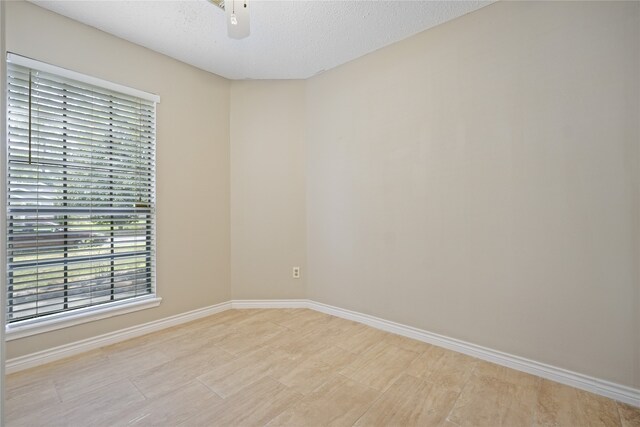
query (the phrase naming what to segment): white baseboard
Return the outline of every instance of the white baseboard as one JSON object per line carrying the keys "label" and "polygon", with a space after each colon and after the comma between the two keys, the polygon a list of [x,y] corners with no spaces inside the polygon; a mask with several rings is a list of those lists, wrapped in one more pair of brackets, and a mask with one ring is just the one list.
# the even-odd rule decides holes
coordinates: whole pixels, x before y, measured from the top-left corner
{"label": "white baseboard", "polygon": [[229,309],[286,308],[306,308],[365,324],[369,326],[472,356],[476,358],[525,372],[636,406],[640,407],[640,390],[589,376],[470,343],[376,317],[305,299],[290,300],[234,300],[148,323],[61,346],[24,356],[8,360],[6,364],[6,372],[10,373],[37,366],[97,348],[115,343],[208,316]]}
{"label": "white baseboard", "polygon": [[312,301],[309,301],[309,308],[328,314],[365,324],[375,328],[445,348],[490,362],[528,373],[629,404],[640,407],[640,390],[578,373],[561,368],[506,353],[430,332],[368,315]]}
{"label": "white baseboard", "polygon": [[304,299],[292,299],[286,300],[231,300],[231,308],[236,309],[262,309],[285,308],[310,308],[311,301]]}
{"label": "white baseboard", "polygon": [[195,310],[113,332],[52,348],[23,356],[10,359],[6,361],[5,370],[7,374],[16,372],[55,361],[91,350],[133,338],[205,317],[227,310],[231,308],[231,302],[225,302],[219,304]]}

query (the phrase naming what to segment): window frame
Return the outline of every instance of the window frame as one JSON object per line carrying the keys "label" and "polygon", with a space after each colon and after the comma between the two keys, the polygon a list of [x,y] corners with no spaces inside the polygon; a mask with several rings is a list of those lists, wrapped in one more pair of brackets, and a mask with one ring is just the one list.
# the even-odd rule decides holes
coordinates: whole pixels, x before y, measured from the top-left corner
{"label": "window frame", "polygon": [[[147,295],[140,296],[47,314],[38,317],[6,322],[5,328],[7,341],[110,317],[159,306],[162,300],[157,293],[157,243],[156,232],[157,212],[154,208],[151,234],[153,265],[154,270],[151,285],[151,292]],[[157,104],[161,101],[159,96],[136,89],[39,61],[12,53],[7,51],[6,62],[56,75],[111,91],[143,99],[153,103],[153,116],[154,154],[152,160],[154,173],[151,177],[154,206],[157,206],[157,191],[156,187],[157,167]],[[5,124],[5,135],[7,143],[5,148],[4,173],[8,178],[9,168],[9,120]],[[9,74],[8,71],[4,78],[5,99],[8,95]],[[5,257],[3,261],[7,270],[5,274],[8,279],[10,274],[8,266],[9,258]],[[9,294],[9,281],[2,291],[7,298]],[[5,210],[9,208],[7,195],[4,199]],[[4,242],[5,248],[9,243],[9,232]],[[9,226],[8,219],[3,225],[5,232]],[[2,303],[8,305],[8,300]],[[4,187],[9,185],[8,180]]]}

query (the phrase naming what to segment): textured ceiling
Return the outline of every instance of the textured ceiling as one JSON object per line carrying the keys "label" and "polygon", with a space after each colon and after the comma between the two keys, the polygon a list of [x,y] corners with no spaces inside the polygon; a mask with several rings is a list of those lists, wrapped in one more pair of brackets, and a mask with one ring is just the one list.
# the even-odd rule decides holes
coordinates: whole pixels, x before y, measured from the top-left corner
{"label": "textured ceiling", "polygon": [[249,0],[251,33],[248,38],[237,40],[228,38],[224,11],[205,0],[155,1],[128,0],[74,1],[54,1],[32,0],[32,3],[197,67],[231,79],[302,79],[332,68],[380,48],[477,9],[493,1],[283,1]]}

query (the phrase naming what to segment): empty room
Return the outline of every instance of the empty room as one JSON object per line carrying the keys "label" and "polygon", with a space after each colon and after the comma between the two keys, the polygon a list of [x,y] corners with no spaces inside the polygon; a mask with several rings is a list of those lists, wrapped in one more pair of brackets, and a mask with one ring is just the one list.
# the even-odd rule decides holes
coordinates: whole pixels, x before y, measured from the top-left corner
{"label": "empty room", "polygon": [[443,426],[599,426],[640,427],[640,1],[522,1],[38,0],[0,0],[1,173],[0,246],[0,425],[12,427],[103,426]]}

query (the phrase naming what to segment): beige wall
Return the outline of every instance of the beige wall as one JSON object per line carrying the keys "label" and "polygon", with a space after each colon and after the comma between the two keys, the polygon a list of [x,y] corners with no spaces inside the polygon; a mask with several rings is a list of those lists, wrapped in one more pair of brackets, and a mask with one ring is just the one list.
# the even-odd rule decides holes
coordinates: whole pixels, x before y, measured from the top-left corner
{"label": "beige wall", "polygon": [[640,2],[499,2],[328,72],[307,81],[308,295],[311,299],[362,312],[630,386],[640,387],[639,204]]}
{"label": "beige wall", "polygon": [[[305,124],[304,103],[304,81],[233,81],[231,88],[231,269],[232,295],[234,299],[266,299],[303,298],[306,293],[306,236],[304,128]],[[292,266],[301,266],[301,279],[292,279]]]}
{"label": "beige wall", "polygon": [[160,95],[162,100],[157,109],[157,293],[164,299],[160,307],[9,342],[6,355],[11,358],[221,302],[230,299],[229,246],[230,242],[229,197],[229,81],[24,2],[6,2],[6,34],[7,50],[43,61]]}

